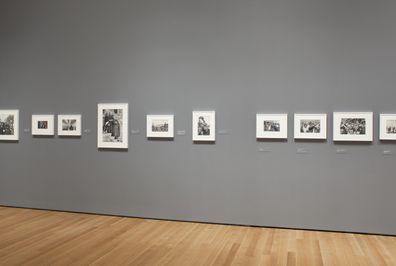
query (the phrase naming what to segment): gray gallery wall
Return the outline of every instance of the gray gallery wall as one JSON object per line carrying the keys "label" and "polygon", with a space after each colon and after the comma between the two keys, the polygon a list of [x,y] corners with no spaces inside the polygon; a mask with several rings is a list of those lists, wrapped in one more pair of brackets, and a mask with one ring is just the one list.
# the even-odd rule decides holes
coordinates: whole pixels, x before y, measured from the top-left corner
{"label": "gray gallery wall", "polygon": [[[396,152],[395,143],[378,141],[378,112],[396,112],[396,2],[392,0],[268,0],[264,1],[216,0],[35,0],[1,0],[0,8],[0,109],[20,109],[20,142],[14,143],[0,142],[0,205],[16,206],[158,218],[239,224],[396,234],[396,156],[382,154]],[[98,102],[128,102],[130,109],[130,142],[128,151],[99,151],[96,147],[96,110]],[[375,142],[368,144],[332,143],[332,111],[375,111]],[[83,134],[82,138],[32,137],[29,131],[31,113],[41,114],[79,113],[83,115]],[[325,112],[329,114],[329,138],[326,142],[293,141],[293,112]],[[289,141],[256,141],[255,136],[255,116],[256,112],[289,113]],[[193,144],[191,140],[191,111],[216,109],[218,138],[215,144]],[[145,136],[145,116],[149,114],[175,114],[175,131],[186,131],[186,135],[176,135],[173,141],[148,141]]]}

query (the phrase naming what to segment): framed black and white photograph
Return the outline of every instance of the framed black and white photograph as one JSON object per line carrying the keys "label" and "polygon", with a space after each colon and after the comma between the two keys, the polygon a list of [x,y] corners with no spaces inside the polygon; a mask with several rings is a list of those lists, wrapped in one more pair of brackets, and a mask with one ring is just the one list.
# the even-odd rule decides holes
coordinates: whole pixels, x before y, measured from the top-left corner
{"label": "framed black and white photograph", "polygon": [[146,134],[148,138],[173,138],[174,136],[174,115],[147,115],[146,120],[147,129]]}
{"label": "framed black and white photograph", "polygon": [[327,114],[294,114],[294,139],[327,139]]}
{"label": "framed black and white photograph", "polygon": [[9,141],[14,141],[19,140],[19,110],[0,110],[0,141],[6,140]]}
{"label": "framed black and white photograph", "polygon": [[192,140],[195,141],[215,141],[215,134],[216,136],[215,127],[215,111],[193,111],[192,124]]}
{"label": "framed black and white photograph", "polygon": [[50,136],[54,135],[54,115],[50,114],[48,115],[32,115],[32,130],[31,128],[32,135],[43,135]]}
{"label": "framed black and white photograph", "polygon": [[287,139],[288,135],[288,114],[256,114],[256,139],[264,139],[266,138],[271,139]]}
{"label": "framed black and white photograph", "polygon": [[128,148],[128,103],[121,103],[119,104],[98,104],[98,136],[97,142],[98,148],[119,148],[124,149]]}
{"label": "framed black and white photograph", "polygon": [[380,114],[380,140],[396,140],[396,114]]}
{"label": "framed black and white photograph", "polygon": [[333,141],[373,141],[373,112],[334,112],[333,119]]}
{"label": "framed black and white photograph", "polygon": [[58,115],[58,135],[61,136],[81,136],[81,115],[77,114],[78,115],[67,115],[61,114],[63,115]]}

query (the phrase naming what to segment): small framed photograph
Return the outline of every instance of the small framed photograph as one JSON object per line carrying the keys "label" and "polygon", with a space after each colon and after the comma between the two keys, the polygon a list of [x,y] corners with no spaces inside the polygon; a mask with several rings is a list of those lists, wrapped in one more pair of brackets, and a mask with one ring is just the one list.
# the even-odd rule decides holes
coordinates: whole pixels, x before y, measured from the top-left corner
{"label": "small framed photograph", "polygon": [[192,124],[192,140],[195,141],[215,141],[215,134],[216,136],[215,127],[215,111],[193,111]]}
{"label": "small framed photograph", "polygon": [[373,141],[373,112],[334,112],[333,117],[333,140],[336,141],[367,141],[365,142]]}
{"label": "small framed photograph", "polygon": [[32,115],[32,135],[45,135],[50,136],[54,135],[54,115],[50,114],[52,115]]}
{"label": "small framed photograph", "polygon": [[98,148],[113,148],[128,149],[128,103],[120,103],[118,104],[98,104],[98,127],[97,131],[98,136],[97,143]]}
{"label": "small framed photograph", "polygon": [[294,139],[327,139],[327,114],[294,114]]}
{"label": "small framed photograph", "polygon": [[0,141],[6,140],[9,141],[14,141],[19,140],[19,110],[0,110]]}
{"label": "small framed photograph", "polygon": [[81,136],[81,115],[77,114],[78,115],[58,115],[58,135],[61,136]]}
{"label": "small framed photograph", "polygon": [[256,139],[264,139],[266,138],[271,139],[287,139],[288,135],[288,114],[256,114]]}
{"label": "small framed photograph", "polygon": [[396,114],[380,114],[380,140],[396,140]]}
{"label": "small framed photograph", "polygon": [[174,136],[174,115],[147,115],[146,120],[147,131],[146,134],[148,138],[173,138]]}

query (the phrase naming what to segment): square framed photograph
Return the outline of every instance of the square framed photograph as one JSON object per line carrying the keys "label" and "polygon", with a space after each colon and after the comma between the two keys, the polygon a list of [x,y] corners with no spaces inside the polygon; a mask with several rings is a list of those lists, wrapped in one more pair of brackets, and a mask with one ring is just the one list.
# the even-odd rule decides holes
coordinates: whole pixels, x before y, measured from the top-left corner
{"label": "square framed photograph", "polygon": [[9,141],[14,141],[19,140],[19,110],[0,110],[0,141],[6,140]]}
{"label": "square framed photograph", "polygon": [[364,141],[368,142],[373,141],[373,112],[334,112],[333,117],[333,141]]}
{"label": "square framed photograph", "polygon": [[266,139],[264,138],[273,139],[288,139],[288,114],[256,114],[256,138],[259,139]]}
{"label": "square framed photograph", "polygon": [[73,115],[69,115],[61,114],[63,115],[58,115],[58,135],[61,136],[81,136],[81,126],[82,122],[81,121],[82,119],[80,114]]}
{"label": "square framed photograph", "polygon": [[174,136],[174,115],[147,115],[146,120],[146,128],[147,126],[146,136],[149,138],[173,138]]}
{"label": "square framed photograph", "polygon": [[396,140],[396,114],[380,114],[380,140]]}
{"label": "square framed photograph", "polygon": [[327,114],[294,114],[294,139],[327,139]]}
{"label": "square framed photograph", "polygon": [[50,136],[54,135],[54,115],[50,114],[51,115],[32,115],[32,135],[45,135]]}
{"label": "square framed photograph", "polygon": [[193,111],[192,116],[192,140],[195,141],[215,141],[215,134],[216,136],[215,127],[215,111]]}
{"label": "square framed photograph", "polygon": [[112,103],[110,104],[98,104],[98,113],[97,144],[98,148],[113,148],[128,149],[128,103]]}

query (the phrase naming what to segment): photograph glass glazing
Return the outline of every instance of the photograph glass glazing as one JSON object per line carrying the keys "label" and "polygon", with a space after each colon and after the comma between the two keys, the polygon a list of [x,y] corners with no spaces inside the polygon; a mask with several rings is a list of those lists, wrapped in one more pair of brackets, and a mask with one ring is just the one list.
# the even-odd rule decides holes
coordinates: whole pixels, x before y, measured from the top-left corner
{"label": "photograph glass glazing", "polygon": [[304,120],[300,120],[300,132],[303,133],[320,133],[321,129],[321,121],[319,120],[306,120],[302,119]]}
{"label": "photograph glass glazing", "polygon": [[77,120],[75,119],[62,119],[62,130],[65,131],[76,131],[77,129]]}
{"label": "photograph glass glazing", "polygon": [[386,133],[389,134],[395,134],[396,136],[396,120],[387,120],[386,123]]}
{"label": "photograph glass glazing", "polygon": [[14,126],[15,120],[15,116],[11,114],[0,114],[0,135],[14,135],[15,130]]}
{"label": "photograph glass glazing", "polygon": [[343,118],[341,119],[340,130],[340,134],[343,135],[365,135],[366,133],[366,119],[364,118]]}
{"label": "photograph glass glazing", "polygon": [[40,129],[48,129],[48,121],[44,121],[46,120],[42,121],[38,121],[37,128]]}
{"label": "photograph glass glazing", "polygon": [[123,142],[122,128],[123,124],[123,110],[121,109],[104,109],[103,111],[103,115],[102,120],[103,118],[102,140],[104,142],[108,142],[112,143],[117,142]]}
{"label": "photograph glass glazing", "polygon": [[152,123],[152,131],[155,132],[168,132],[169,128],[169,125],[168,120],[153,120]]}
{"label": "photograph glass glazing", "polygon": [[265,120],[264,123],[264,131],[267,132],[279,132],[281,127],[280,124],[280,120]]}
{"label": "photograph glass glazing", "polygon": [[198,120],[197,129],[197,134],[203,136],[209,136],[210,134],[210,127],[209,116],[199,116]]}

